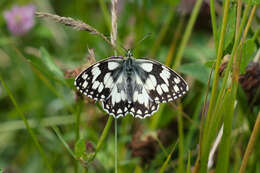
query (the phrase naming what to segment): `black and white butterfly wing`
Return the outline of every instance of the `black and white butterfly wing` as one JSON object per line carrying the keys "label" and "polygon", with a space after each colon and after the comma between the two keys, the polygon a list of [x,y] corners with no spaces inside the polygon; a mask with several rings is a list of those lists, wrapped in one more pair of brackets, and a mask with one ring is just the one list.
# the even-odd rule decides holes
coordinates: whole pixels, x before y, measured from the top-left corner
{"label": "black and white butterfly wing", "polygon": [[120,65],[123,59],[120,57],[114,56],[116,57],[111,57],[104,60],[102,60],[92,65],[77,76],[74,83],[78,90],[83,94],[95,100],[97,100],[104,101],[109,95],[110,94],[114,84],[112,73],[113,75],[117,69]]}
{"label": "black and white butterfly wing", "polygon": [[184,79],[171,69],[164,65],[156,61],[147,59],[137,59],[136,61],[140,68],[140,76],[146,76],[142,80],[144,87],[152,100],[157,103],[168,102],[176,99],[179,98],[185,94],[188,90],[188,86]]}

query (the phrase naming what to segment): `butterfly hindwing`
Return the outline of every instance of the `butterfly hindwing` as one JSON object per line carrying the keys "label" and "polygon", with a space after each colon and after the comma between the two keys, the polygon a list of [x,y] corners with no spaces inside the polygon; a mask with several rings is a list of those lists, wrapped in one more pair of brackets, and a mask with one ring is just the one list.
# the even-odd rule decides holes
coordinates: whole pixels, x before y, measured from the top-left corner
{"label": "butterfly hindwing", "polygon": [[112,74],[117,68],[120,64],[122,60],[122,57],[111,57],[104,60],[98,62],[94,64],[79,74],[75,81],[75,85],[80,92],[85,95],[95,100],[99,100],[102,101],[106,99],[109,95],[113,86],[114,83]]}

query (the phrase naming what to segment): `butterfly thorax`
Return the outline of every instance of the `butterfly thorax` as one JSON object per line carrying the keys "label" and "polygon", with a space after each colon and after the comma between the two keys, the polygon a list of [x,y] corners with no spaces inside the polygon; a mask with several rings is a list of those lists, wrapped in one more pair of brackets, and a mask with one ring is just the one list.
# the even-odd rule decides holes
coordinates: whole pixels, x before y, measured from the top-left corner
{"label": "butterfly thorax", "polygon": [[130,77],[134,72],[134,65],[135,61],[134,63],[135,60],[131,57],[127,57],[127,58],[124,63],[124,68],[126,75]]}
{"label": "butterfly thorax", "polygon": [[135,66],[135,59],[131,57],[128,56],[125,60],[123,66],[123,70],[125,75],[124,76],[125,88],[125,92],[129,101],[132,102],[133,98],[133,94],[136,87],[135,78],[136,69]]}

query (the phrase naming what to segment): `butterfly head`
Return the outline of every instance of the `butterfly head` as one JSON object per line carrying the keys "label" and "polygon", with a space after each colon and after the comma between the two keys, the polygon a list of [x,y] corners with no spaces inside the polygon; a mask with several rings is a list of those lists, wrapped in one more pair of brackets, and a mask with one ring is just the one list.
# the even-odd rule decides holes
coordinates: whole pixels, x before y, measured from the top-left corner
{"label": "butterfly head", "polygon": [[133,57],[132,50],[130,49],[128,49],[126,53],[126,58],[130,58]]}

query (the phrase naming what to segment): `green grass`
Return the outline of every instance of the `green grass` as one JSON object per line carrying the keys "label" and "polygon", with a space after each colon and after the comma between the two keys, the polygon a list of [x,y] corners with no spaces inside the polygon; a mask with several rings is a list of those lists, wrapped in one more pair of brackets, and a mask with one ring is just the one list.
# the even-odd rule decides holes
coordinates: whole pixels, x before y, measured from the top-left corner
{"label": "green grass", "polygon": [[[220,172],[260,173],[259,161],[260,157],[259,143],[260,105],[248,102],[246,94],[239,81],[239,76],[243,74],[251,61],[259,62],[257,55],[260,43],[260,17],[257,11],[259,3],[257,0],[217,1],[210,0],[208,4],[201,0],[195,1],[193,8],[188,8],[190,0],[180,8],[179,0],[167,1],[120,1],[118,9],[117,30],[117,53],[109,43],[112,18],[110,14],[111,2],[102,0],[96,1],[33,1],[19,1],[20,5],[35,3],[38,11],[44,12],[55,11],[57,15],[79,19],[101,33],[91,34],[83,30],[79,31],[49,19],[35,18],[36,25],[24,36],[14,36],[8,31],[6,21],[0,16],[0,171],[38,172],[108,172],[130,173],[155,172],[198,172],[203,173],[211,171]],[[73,85],[74,77],[67,74],[72,70],[79,71],[88,61],[87,48],[94,49],[96,61],[121,53],[121,46],[128,48],[135,47],[133,52],[136,57],[149,57],[159,61],[179,72],[188,82],[190,90],[182,99],[170,104],[161,104],[157,113],[143,120],[136,119],[129,115],[119,119],[113,127],[114,118],[103,111],[101,105],[76,94],[76,90]],[[213,167],[208,168],[209,154],[222,125],[224,125],[223,134],[214,156]],[[0,4],[1,11],[7,10],[18,2],[2,0]],[[223,57],[228,55],[229,60],[221,77],[219,72],[223,62]],[[259,91],[252,89],[253,95],[259,99]],[[136,46],[137,42],[150,33],[149,37]]]}

